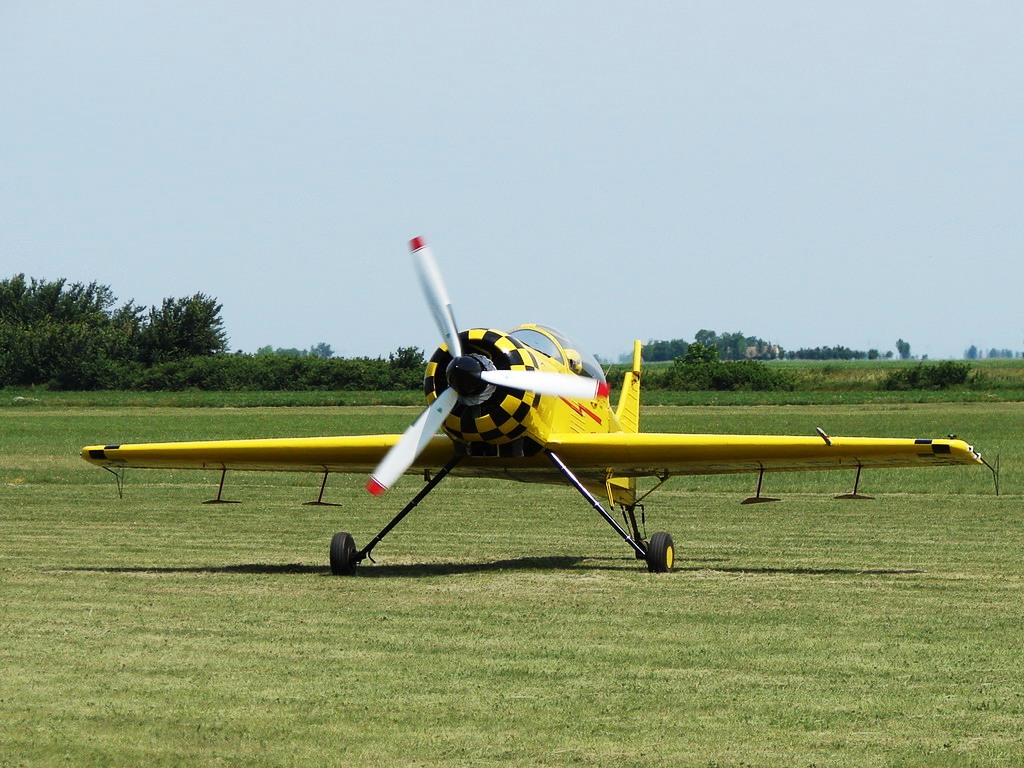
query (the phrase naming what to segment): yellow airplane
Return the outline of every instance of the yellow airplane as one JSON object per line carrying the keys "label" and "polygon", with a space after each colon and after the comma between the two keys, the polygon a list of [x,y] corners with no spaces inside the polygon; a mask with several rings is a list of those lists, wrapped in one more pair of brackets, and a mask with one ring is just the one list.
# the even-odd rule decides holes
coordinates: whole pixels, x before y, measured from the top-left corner
{"label": "yellow airplane", "polygon": [[[447,474],[572,485],[653,572],[670,572],[674,563],[674,543],[668,532],[658,531],[646,540],[634,514],[640,502],[672,476],[757,472],[757,495],[746,502],[772,501],[759,493],[765,471],[846,469],[857,472],[852,497],[857,498],[861,469],[984,464],[979,453],[962,440],[831,437],[819,428],[815,436],[766,436],[640,433],[641,344],[635,341],[631,370],[625,374],[617,405],[611,407],[608,383],[599,363],[549,326],[526,324],[507,332],[483,328],[459,331],[436,259],[422,238],[414,238],[409,245],[425,297],[443,340],[427,364],[424,382],[427,408],[404,434],[105,445],[85,446],[82,458],[115,474],[120,488],[127,467],[220,470],[219,502],[228,470],[297,471],[323,473],[320,500],[329,473],[369,473],[368,490],[379,497],[404,474],[422,475],[426,483],[410,502],[360,551],[348,531],[335,534],[329,547],[332,573],[350,575],[375,547]],[[641,495],[636,482],[640,477],[656,479],[654,487]],[[605,507],[603,501],[623,511],[624,528]]]}

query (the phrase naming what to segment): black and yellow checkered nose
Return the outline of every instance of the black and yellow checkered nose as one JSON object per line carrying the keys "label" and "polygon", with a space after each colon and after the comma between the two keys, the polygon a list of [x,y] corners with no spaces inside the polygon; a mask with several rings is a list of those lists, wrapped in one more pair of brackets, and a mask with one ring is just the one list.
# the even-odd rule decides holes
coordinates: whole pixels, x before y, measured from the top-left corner
{"label": "black and yellow checkered nose", "polygon": [[522,436],[527,428],[525,424],[532,407],[536,406],[541,396],[535,393],[489,385],[480,379],[480,372],[485,369],[530,371],[538,368],[529,347],[503,333],[492,329],[472,329],[458,334],[463,354],[454,360],[446,346],[439,347],[428,363],[423,384],[428,406],[449,386],[459,393],[459,400],[443,424],[444,431],[454,440],[465,443],[487,443],[497,445],[511,442]]}

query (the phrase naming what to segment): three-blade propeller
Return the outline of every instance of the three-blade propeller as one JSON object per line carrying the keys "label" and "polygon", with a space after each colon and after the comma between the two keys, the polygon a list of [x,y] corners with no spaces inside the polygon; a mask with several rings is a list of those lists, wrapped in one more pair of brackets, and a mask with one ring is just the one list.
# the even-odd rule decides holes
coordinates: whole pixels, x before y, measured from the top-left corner
{"label": "three-blade propeller", "polygon": [[381,495],[409,468],[461,398],[478,396],[489,385],[504,387],[571,399],[591,399],[608,396],[608,384],[598,380],[574,375],[543,371],[490,370],[475,356],[463,354],[451,302],[432,251],[421,236],[409,241],[413,259],[424,294],[439,331],[453,359],[447,373],[448,386],[407,429],[377,467],[366,486],[373,495]]}

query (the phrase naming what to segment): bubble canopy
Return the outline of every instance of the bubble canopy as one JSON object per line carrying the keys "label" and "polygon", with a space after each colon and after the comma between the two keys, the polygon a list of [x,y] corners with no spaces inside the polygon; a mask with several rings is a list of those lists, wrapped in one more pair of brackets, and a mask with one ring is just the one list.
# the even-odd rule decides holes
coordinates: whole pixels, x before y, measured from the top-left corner
{"label": "bubble canopy", "polygon": [[606,378],[602,368],[595,357],[574,344],[571,340],[559,331],[543,325],[527,324],[511,330],[508,335],[535,350],[568,366],[573,373],[605,382]]}

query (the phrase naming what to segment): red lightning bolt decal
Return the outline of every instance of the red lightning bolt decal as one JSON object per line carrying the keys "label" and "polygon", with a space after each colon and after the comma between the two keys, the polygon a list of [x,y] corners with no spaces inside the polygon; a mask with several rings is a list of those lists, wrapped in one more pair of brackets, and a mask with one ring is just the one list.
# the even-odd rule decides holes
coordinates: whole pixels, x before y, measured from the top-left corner
{"label": "red lightning bolt decal", "polygon": [[559,398],[575,412],[580,415],[587,415],[597,423],[602,424],[601,418],[596,414],[578,402],[571,401],[565,398]]}

